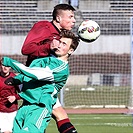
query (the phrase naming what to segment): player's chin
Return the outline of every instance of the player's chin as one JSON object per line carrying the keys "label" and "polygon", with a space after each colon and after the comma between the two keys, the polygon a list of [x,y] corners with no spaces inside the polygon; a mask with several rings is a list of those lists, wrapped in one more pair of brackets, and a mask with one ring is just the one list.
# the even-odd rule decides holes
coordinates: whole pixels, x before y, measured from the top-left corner
{"label": "player's chin", "polygon": [[67,28],[65,29],[67,30],[73,30],[71,29],[75,26],[71,26]]}
{"label": "player's chin", "polygon": [[57,52],[56,50],[55,54],[57,57],[61,57],[62,55],[59,51]]}
{"label": "player's chin", "polygon": [[73,29],[70,27],[69,28],[65,28],[65,29],[70,31],[71,30]]}

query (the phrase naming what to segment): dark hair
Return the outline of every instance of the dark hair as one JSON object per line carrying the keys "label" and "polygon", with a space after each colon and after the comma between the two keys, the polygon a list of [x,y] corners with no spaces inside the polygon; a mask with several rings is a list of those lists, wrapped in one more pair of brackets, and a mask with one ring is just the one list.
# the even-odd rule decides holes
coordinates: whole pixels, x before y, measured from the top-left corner
{"label": "dark hair", "polygon": [[68,4],[59,4],[55,6],[52,14],[53,18],[53,20],[56,20],[56,16],[58,15],[61,10],[68,10],[75,11],[74,7]]}
{"label": "dark hair", "polygon": [[72,32],[68,30],[62,29],[60,35],[62,37],[64,37],[72,39],[72,43],[70,47],[74,49],[75,51],[77,47],[78,47],[79,43],[79,37],[75,36],[76,35]]}

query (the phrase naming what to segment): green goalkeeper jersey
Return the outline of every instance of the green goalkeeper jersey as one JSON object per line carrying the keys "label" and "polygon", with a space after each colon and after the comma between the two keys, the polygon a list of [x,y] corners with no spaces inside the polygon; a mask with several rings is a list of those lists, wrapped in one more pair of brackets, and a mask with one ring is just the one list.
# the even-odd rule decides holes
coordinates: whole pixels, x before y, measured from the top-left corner
{"label": "green goalkeeper jersey", "polygon": [[9,66],[14,70],[19,73],[21,73],[14,77],[16,82],[24,84],[23,85],[22,90],[19,94],[22,98],[33,104],[45,104],[45,105],[49,104],[49,100],[45,100],[47,99],[47,94],[50,95],[52,103],[52,106],[55,102],[57,97],[57,95],[59,91],[64,85],[65,84],[69,74],[69,70],[68,63],[63,61],[59,59],[54,57],[50,57],[40,58],[35,60],[31,63],[30,67],[27,67],[19,62],[8,57],[4,57],[3,60],[3,65],[8,66]]}

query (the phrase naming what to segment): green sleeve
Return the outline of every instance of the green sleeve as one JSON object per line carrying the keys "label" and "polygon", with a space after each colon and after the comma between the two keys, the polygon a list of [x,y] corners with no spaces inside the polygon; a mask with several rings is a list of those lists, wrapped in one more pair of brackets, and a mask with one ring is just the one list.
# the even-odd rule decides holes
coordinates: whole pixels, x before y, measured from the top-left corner
{"label": "green sleeve", "polygon": [[18,73],[20,73],[28,77],[35,79],[37,79],[37,77],[29,72],[28,71],[27,69],[29,68],[27,67],[21,63],[8,57],[3,57],[2,62],[3,65],[9,67],[10,67]]}
{"label": "green sleeve", "polygon": [[13,77],[14,79],[14,83],[17,85],[22,84],[24,77],[24,75],[20,74],[17,75]]}
{"label": "green sleeve", "polygon": [[36,80],[49,81],[54,81],[54,77],[53,72],[49,67],[50,66],[40,66],[41,61],[42,62],[41,60],[36,60],[38,61],[33,63],[35,64],[34,67],[27,67],[21,63],[8,57],[4,57],[2,63],[4,65],[9,67],[9,66],[14,70],[19,73],[23,74],[23,75]]}

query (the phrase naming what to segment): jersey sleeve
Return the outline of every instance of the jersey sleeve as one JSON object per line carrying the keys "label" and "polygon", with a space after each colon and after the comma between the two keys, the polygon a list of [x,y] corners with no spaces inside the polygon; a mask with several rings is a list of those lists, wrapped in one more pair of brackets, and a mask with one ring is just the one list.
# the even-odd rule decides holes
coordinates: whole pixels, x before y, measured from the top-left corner
{"label": "jersey sleeve", "polygon": [[[8,57],[3,57],[2,63],[4,66],[8,66],[9,68],[9,66],[14,70],[19,73],[23,74],[23,75],[31,78],[37,80],[50,81],[54,81],[53,71],[47,66],[45,67],[46,66],[40,67],[35,67],[35,66],[31,68],[29,67],[27,67],[21,63]],[[38,63],[39,65],[39,62]]]}
{"label": "jersey sleeve", "polygon": [[23,55],[30,55],[40,57],[40,56],[42,57],[43,56],[44,57],[49,55],[50,51],[50,44],[53,39],[53,36],[56,36],[52,34],[54,33],[53,32],[51,28],[51,24],[50,26],[51,23],[46,21],[41,21],[34,24],[34,25],[29,32],[26,38],[22,47],[21,51]]}
{"label": "jersey sleeve", "polygon": [[13,77],[13,82],[15,85],[19,85],[22,84],[24,77],[24,75],[23,74],[19,74]]}

